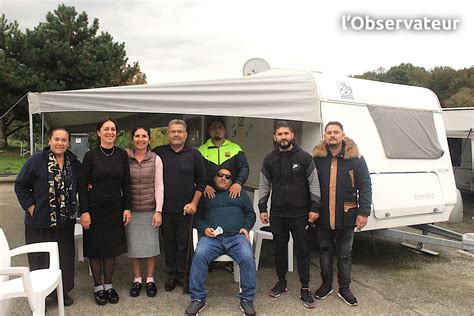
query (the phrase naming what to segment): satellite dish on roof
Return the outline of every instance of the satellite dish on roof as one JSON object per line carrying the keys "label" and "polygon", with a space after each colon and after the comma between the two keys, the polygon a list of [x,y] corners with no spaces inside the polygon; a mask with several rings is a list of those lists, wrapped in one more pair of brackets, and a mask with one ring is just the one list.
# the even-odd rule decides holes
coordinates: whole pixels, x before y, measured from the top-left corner
{"label": "satellite dish on roof", "polygon": [[267,63],[264,59],[258,58],[251,58],[244,64],[243,69],[243,75],[246,76],[254,75],[254,74],[266,71],[271,69],[271,67],[268,62]]}

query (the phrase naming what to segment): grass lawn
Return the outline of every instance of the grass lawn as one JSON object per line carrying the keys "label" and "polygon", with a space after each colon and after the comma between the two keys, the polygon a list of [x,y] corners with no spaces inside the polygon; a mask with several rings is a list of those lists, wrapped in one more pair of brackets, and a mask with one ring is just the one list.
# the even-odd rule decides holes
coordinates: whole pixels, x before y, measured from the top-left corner
{"label": "grass lawn", "polygon": [[19,156],[19,148],[10,148],[4,152],[0,152],[0,174],[18,174],[29,155],[26,155],[22,157]]}

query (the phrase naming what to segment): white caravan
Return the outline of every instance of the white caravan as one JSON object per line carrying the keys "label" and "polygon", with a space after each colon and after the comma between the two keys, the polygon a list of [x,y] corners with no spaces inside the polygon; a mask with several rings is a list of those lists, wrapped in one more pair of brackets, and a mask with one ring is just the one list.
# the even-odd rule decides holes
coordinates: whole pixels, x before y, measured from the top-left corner
{"label": "white caravan", "polygon": [[[190,136],[193,146],[203,142],[206,134],[206,122],[210,115],[225,116],[228,138],[244,147],[250,166],[250,176],[246,186],[255,188],[258,184],[259,172],[264,156],[273,149],[272,132],[275,120],[282,119],[293,121],[299,142],[308,153],[321,140],[323,127],[328,121],[339,121],[343,124],[347,135],[355,140],[367,162],[373,185],[373,209],[366,230],[372,230],[447,221],[457,201],[457,194],[441,110],[438,100],[433,92],[424,88],[349,78],[334,78],[320,73],[293,70],[274,69],[243,78],[182,83],[161,84],[28,94],[30,116],[41,114],[44,124],[49,127],[61,125],[78,132],[94,130],[95,124],[103,116],[115,116],[123,126],[128,127],[135,125],[164,126],[169,118],[185,118],[190,122]],[[33,135],[33,125],[29,126]]]}

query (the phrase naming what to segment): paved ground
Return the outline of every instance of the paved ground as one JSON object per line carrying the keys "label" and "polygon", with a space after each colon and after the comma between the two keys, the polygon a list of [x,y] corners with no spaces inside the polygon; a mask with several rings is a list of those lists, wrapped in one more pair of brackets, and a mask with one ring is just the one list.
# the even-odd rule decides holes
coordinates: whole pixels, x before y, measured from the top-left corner
{"label": "paved ground", "polygon": [[[259,315],[355,314],[466,315],[474,315],[474,258],[460,253],[453,249],[431,247],[441,253],[437,258],[423,255],[406,249],[393,240],[377,239],[373,240],[368,234],[358,234],[355,240],[353,256],[353,279],[352,288],[359,301],[359,307],[348,307],[334,293],[323,301],[318,301],[315,310],[308,310],[303,307],[299,299],[299,284],[296,271],[288,274],[289,292],[276,299],[268,297],[267,292],[276,281],[271,252],[271,241],[264,242],[258,274],[256,308]],[[159,284],[159,294],[154,298],[143,296],[132,298],[128,295],[128,289],[131,279],[131,272],[127,258],[120,257],[117,261],[114,285],[120,295],[120,302],[114,305],[98,306],[94,303],[92,295],[92,280],[88,273],[87,264],[78,262],[76,266],[76,286],[71,295],[75,301],[74,305],[66,308],[66,315],[182,315],[189,302],[189,297],[178,290],[167,292],[163,291],[164,269],[164,257],[159,255],[156,277]],[[209,296],[206,308],[200,315],[240,315],[237,296],[238,286],[234,281],[231,274],[224,269],[209,274],[208,284]],[[11,183],[0,183],[0,226],[5,232],[11,248],[24,244],[22,213],[14,195]],[[474,223],[472,219],[474,207],[474,196],[465,196],[465,219],[463,223],[454,225],[444,225],[460,232],[474,232]],[[320,278],[319,260],[317,250],[312,253],[311,285],[313,289],[319,285]],[[12,315],[31,315],[26,299],[15,299],[10,310]],[[56,315],[56,307],[49,301],[47,315]],[[19,257],[14,260],[14,265],[26,265],[26,257]]]}

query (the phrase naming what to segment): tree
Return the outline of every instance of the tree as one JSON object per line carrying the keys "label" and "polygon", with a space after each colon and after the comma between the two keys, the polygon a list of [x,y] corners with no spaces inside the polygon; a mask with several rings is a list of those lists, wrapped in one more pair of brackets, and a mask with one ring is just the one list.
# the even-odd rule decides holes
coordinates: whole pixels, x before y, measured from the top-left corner
{"label": "tree", "polygon": [[[3,14],[0,20],[0,114],[2,115],[18,100],[28,91],[36,85],[37,81],[31,68],[21,62],[18,58],[23,50],[25,41],[24,35],[19,29],[18,22],[9,23]],[[7,144],[7,136],[16,131],[26,126],[25,124],[16,124],[14,123],[23,120],[27,117],[26,102],[24,99],[16,109],[0,119],[0,149],[6,148]]]}
{"label": "tree", "polygon": [[445,101],[452,95],[455,94],[457,89],[454,89],[452,85],[456,80],[458,78],[458,74],[456,70],[450,67],[436,67],[431,70],[430,74],[430,78],[428,88],[432,89],[437,95],[440,100],[441,105],[444,106]]}
{"label": "tree", "polygon": [[[47,13],[46,20],[32,30],[27,29],[25,33],[20,32],[17,21],[9,24],[4,15],[0,21],[0,72],[2,76],[0,80],[0,116],[23,95],[29,91],[41,92],[46,91],[80,89],[146,83],[146,75],[140,71],[139,63],[135,62],[130,65],[126,56],[125,44],[114,42],[113,37],[107,32],[98,33],[99,29],[99,22],[96,17],[90,24],[87,14],[83,12],[78,14],[74,7],[63,5],[59,5],[56,11]],[[0,149],[5,148],[7,144],[7,136],[12,134],[16,130],[9,128],[15,124],[19,129],[27,119],[26,99],[12,112],[0,120]]]}
{"label": "tree", "polygon": [[362,75],[354,76],[357,78],[380,81],[385,82],[395,83],[408,85],[425,86],[428,84],[429,77],[429,73],[422,67],[416,67],[409,63],[405,64],[402,63],[398,66],[391,67],[387,72],[384,68],[380,68],[375,71],[366,72]]}
{"label": "tree", "polygon": [[444,106],[447,107],[474,107],[474,89],[472,88],[464,87],[460,89],[460,90],[450,97],[444,102]]}
{"label": "tree", "polygon": [[383,68],[373,71],[365,72],[364,74],[353,77],[364,79],[426,87],[434,91],[438,97],[442,107],[474,106],[474,67],[467,68],[456,70],[450,67],[435,67],[428,71],[421,67],[417,67],[410,64],[399,64],[401,65],[392,67],[387,71],[383,71]]}

